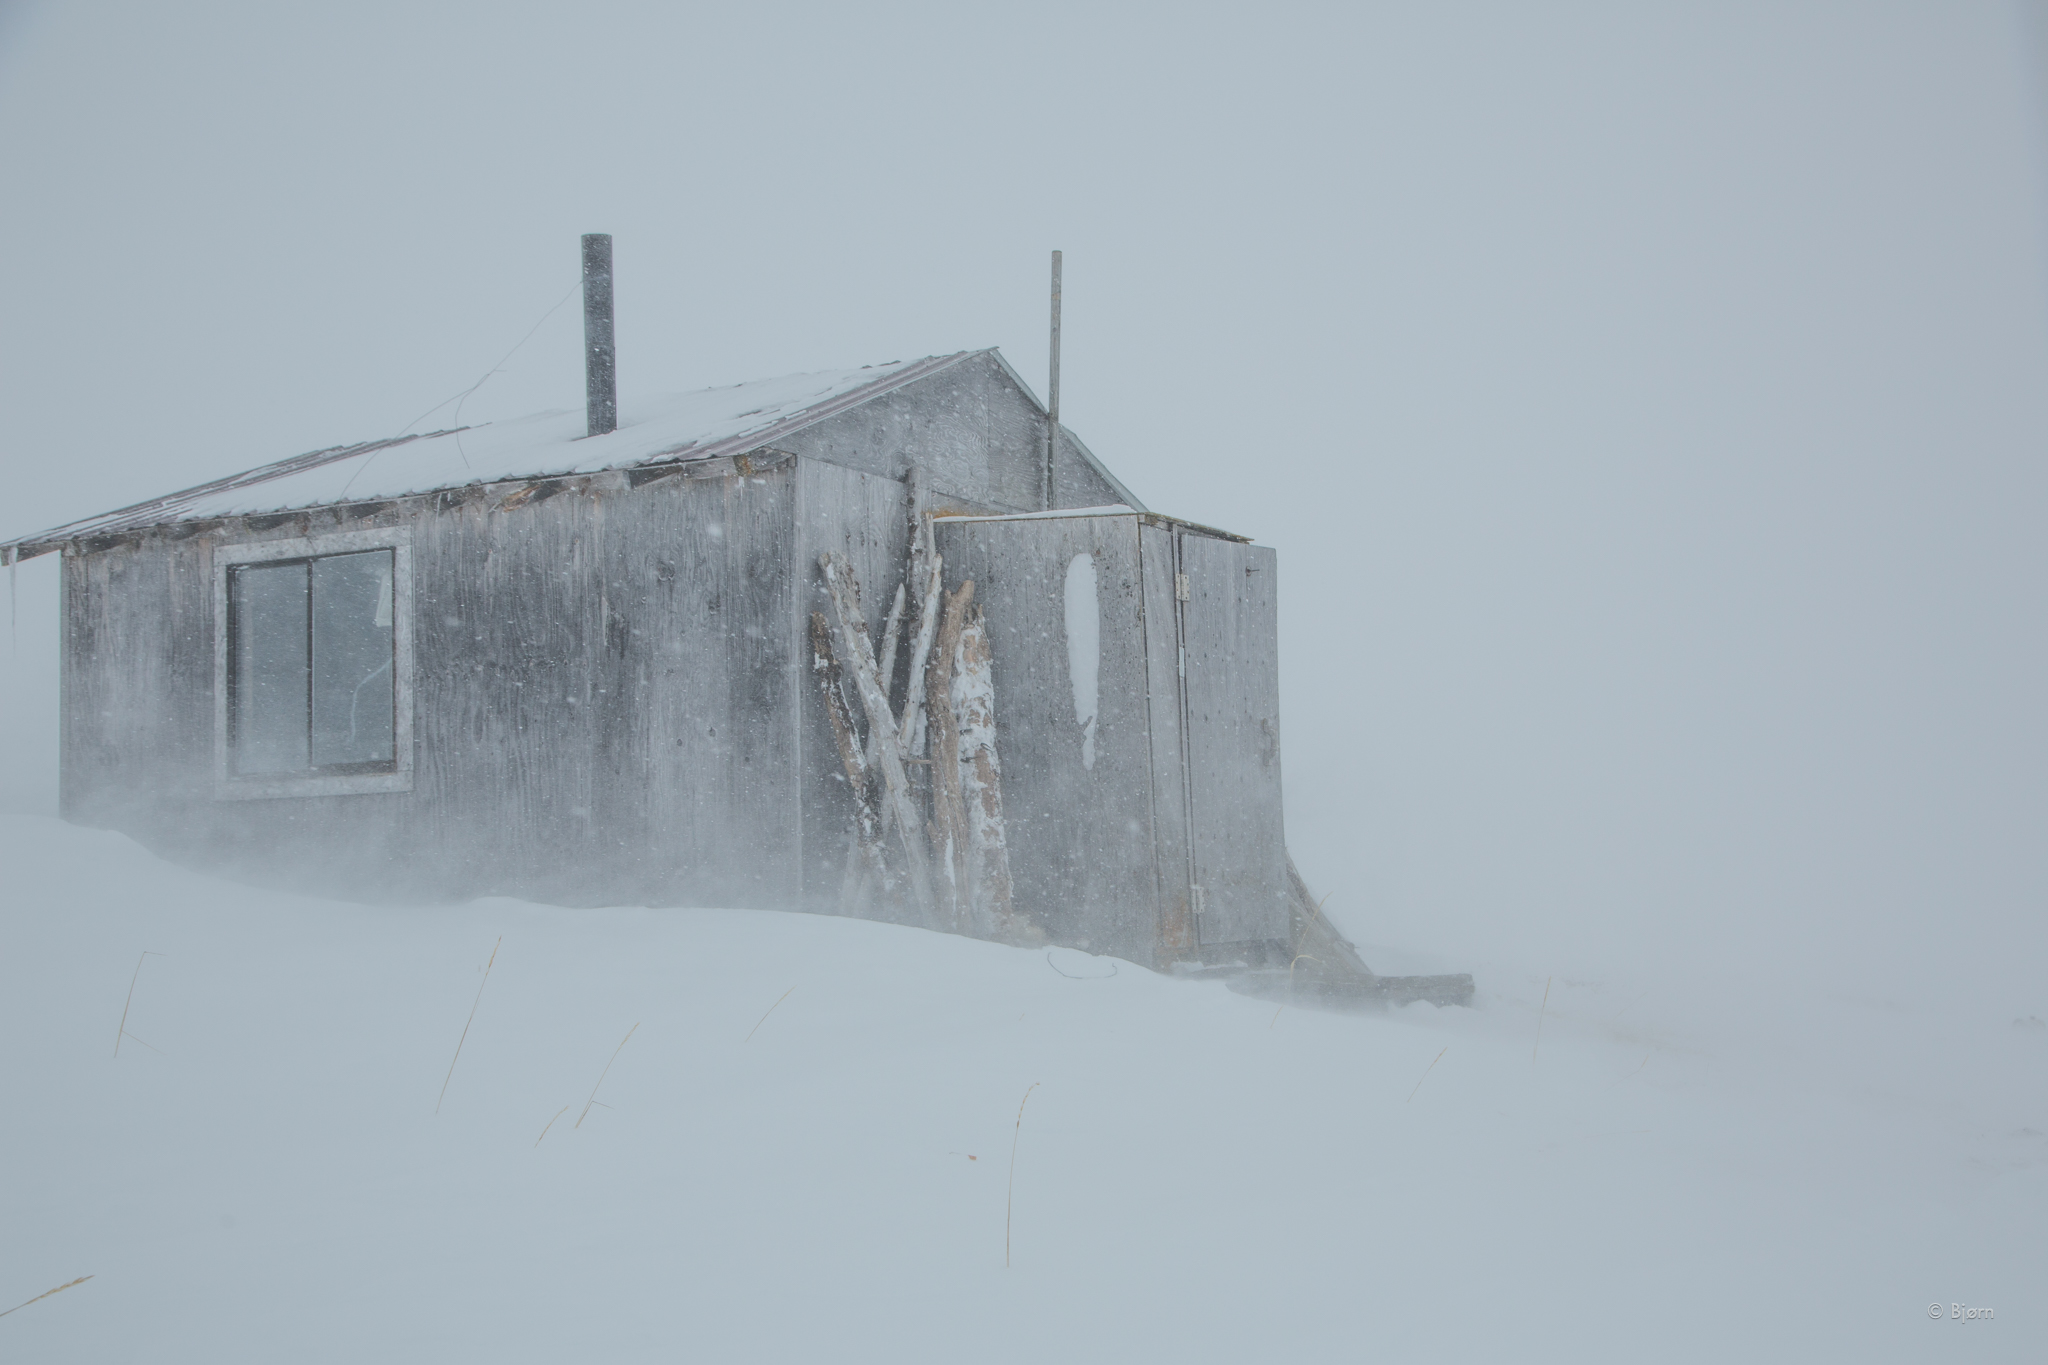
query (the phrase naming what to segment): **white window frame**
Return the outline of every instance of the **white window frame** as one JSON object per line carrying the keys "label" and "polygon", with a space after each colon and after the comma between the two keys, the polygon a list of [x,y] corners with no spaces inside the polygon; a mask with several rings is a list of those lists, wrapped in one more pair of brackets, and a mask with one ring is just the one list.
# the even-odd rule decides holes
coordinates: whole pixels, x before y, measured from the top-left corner
{"label": "white window frame", "polygon": [[[214,645],[215,800],[227,800],[327,796],[410,791],[413,785],[413,609],[410,529],[401,527],[217,546],[213,551]],[[393,552],[393,602],[394,772],[339,775],[239,775],[234,771],[229,706],[229,577],[235,566],[287,559],[311,558],[386,548]]]}

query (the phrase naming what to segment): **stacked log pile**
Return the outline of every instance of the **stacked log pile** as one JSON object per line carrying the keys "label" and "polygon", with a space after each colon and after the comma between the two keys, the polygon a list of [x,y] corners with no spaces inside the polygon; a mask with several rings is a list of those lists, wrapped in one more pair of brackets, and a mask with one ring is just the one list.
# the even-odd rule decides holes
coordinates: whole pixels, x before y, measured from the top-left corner
{"label": "stacked log pile", "polygon": [[[1015,909],[1002,803],[988,632],[970,580],[945,594],[929,516],[915,512],[909,563],[886,618],[881,652],[875,650],[861,601],[861,586],[846,556],[828,551],[819,558],[833,612],[812,617],[813,666],[856,809],[840,903],[843,913],[864,914],[879,906],[911,912],[927,926],[1012,943],[1041,942],[1044,935]],[[890,688],[903,644],[909,651],[901,700],[892,704]]]}

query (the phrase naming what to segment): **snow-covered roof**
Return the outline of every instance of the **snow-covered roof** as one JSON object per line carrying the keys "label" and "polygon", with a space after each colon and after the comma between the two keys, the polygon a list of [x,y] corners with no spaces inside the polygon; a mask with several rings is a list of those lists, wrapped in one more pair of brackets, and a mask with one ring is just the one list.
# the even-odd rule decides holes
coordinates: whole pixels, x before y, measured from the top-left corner
{"label": "snow-covered roof", "polygon": [[479,483],[558,476],[743,453],[983,352],[963,352],[848,370],[809,373],[622,403],[619,429],[601,436],[587,437],[584,411],[558,411],[466,428],[400,437],[310,452],[223,479],[0,544],[0,559],[25,558],[51,550],[67,541],[173,523],[390,499]]}

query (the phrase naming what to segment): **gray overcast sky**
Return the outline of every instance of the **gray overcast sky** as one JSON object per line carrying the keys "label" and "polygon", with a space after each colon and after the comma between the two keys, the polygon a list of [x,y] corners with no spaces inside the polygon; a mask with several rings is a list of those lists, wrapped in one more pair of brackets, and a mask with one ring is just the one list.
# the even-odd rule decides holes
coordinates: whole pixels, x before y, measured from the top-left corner
{"label": "gray overcast sky", "polygon": [[[2044,365],[2042,31],[2007,3],[1202,6],[26,5],[0,10],[0,529],[11,535],[318,446],[388,434],[472,383],[576,283],[579,232],[616,234],[623,399],[781,373],[999,344],[1034,384],[1043,378],[1046,251],[1067,251],[1065,414],[1102,457],[1155,508],[1246,532],[1280,548],[1290,843],[1353,935],[1459,964],[1490,952],[1537,964],[1760,963],[1839,976],[2038,979],[2048,945],[2042,580]],[[14,806],[52,802],[53,574],[28,564],[0,747]],[[579,319],[567,306],[464,406],[464,422],[580,402]]]}

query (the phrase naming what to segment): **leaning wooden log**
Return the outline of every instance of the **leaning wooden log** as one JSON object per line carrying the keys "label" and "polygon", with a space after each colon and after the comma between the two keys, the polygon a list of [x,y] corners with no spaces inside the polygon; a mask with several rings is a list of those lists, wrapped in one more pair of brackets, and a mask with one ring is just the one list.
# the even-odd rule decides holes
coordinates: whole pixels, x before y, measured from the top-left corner
{"label": "leaning wooden log", "polygon": [[[940,623],[942,592],[942,559],[933,548],[928,553],[924,580],[919,584],[920,604],[918,631],[909,660],[910,670],[906,687],[906,698],[898,724],[899,745],[906,754],[919,755],[926,722],[923,705],[926,689],[926,664]],[[930,537],[928,521],[925,534]]]}
{"label": "leaning wooden log", "polygon": [[878,662],[880,674],[886,690],[893,678],[906,599],[907,583],[898,587],[885,622],[883,644]]}
{"label": "leaning wooden log", "polygon": [[[910,652],[906,699],[896,726],[899,748],[908,763],[922,758],[925,722],[922,703],[925,686],[925,663],[938,624],[943,560],[928,543],[912,558],[904,587],[914,587],[918,594],[919,618],[917,633]],[[877,739],[871,734],[868,755],[871,766],[878,761]],[[894,819],[890,809],[884,809],[884,834]],[[881,671],[885,685],[890,676],[888,668]],[[904,599],[904,588],[898,588],[898,604]]]}
{"label": "leaning wooden log", "polygon": [[828,717],[850,791],[855,803],[855,842],[841,889],[841,909],[845,914],[859,911],[866,886],[872,881],[887,890],[888,876],[881,843],[882,829],[873,794],[872,771],[865,765],[852,717],[841,685],[842,673],[832,651],[830,627],[823,613],[813,613],[811,623],[813,668],[818,677]]}
{"label": "leaning wooden log", "polygon": [[896,827],[903,849],[908,877],[920,911],[930,922],[937,923],[938,909],[931,881],[921,822],[917,819],[886,692],[879,679],[872,644],[860,603],[858,581],[845,557],[829,550],[819,558],[839,625],[833,638],[834,654],[853,678],[866,713],[871,741],[879,739],[879,757],[886,799],[894,814]]}
{"label": "leaning wooden log", "polygon": [[[907,619],[904,611],[908,605],[919,610],[921,624],[927,603],[927,579],[934,585],[938,577],[937,556],[928,518],[921,518],[920,510],[926,499],[921,471],[913,471],[909,539],[910,549],[903,583],[898,586],[885,622],[883,645],[877,667],[884,695],[893,695],[899,645]],[[922,653],[929,642],[919,639],[909,660],[907,694],[921,687]],[[918,744],[911,743],[910,727],[898,725],[899,745],[906,758],[921,757],[921,720],[915,734]],[[879,765],[879,739],[870,733],[865,753],[870,768]],[[885,805],[883,811],[884,836],[893,823],[893,808]],[[913,708],[906,702],[905,713]]]}
{"label": "leaning wooden log", "polygon": [[985,931],[1009,937],[1015,933],[1013,909],[1014,892],[1008,857],[996,740],[991,653],[983,614],[978,606],[971,610],[960,635],[951,695],[958,728],[958,770],[966,816],[969,856],[968,886],[978,925]]}
{"label": "leaning wooden log", "polygon": [[[920,467],[913,467],[907,481],[908,493],[905,573],[900,593],[906,610],[901,614],[901,631],[911,630],[910,613],[922,610],[930,563],[936,555],[935,542],[926,513],[930,500],[928,474]],[[884,691],[894,699],[896,695],[896,658],[893,648],[882,669]],[[922,664],[914,655],[909,662],[906,678],[914,679]],[[905,749],[906,754],[917,754],[915,750]]]}
{"label": "leaning wooden log", "polygon": [[941,858],[949,906],[957,924],[969,920],[968,835],[966,813],[961,791],[959,731],[951,700],[951,682],[958,645],[976,585],[969,579],[945,598],[943,621],[927,663],[924,684],[931,759],[934,842]]}

